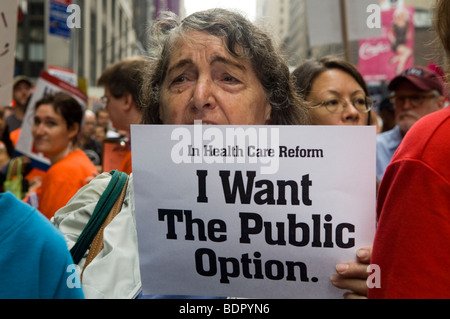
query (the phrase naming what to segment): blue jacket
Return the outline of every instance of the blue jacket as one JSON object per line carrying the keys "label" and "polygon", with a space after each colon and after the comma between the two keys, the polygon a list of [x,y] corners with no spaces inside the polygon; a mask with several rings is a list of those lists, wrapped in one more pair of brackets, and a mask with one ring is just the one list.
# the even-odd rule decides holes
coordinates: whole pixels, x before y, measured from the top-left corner
{"label": "blue jacket", "polygon": [[62,235],[43,215],[30,206],[19,200],[10,192],[0,194],[0,299],[79,299],[84,298],[78,276],[74,268],[72,258]]}

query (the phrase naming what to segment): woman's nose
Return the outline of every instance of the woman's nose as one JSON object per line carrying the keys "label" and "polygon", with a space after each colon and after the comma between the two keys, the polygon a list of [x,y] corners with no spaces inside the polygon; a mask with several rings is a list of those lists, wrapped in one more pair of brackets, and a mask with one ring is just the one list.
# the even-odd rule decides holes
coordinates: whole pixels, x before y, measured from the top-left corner
{"label": "woman's nose", "polygon": [[41,123],[39,124],[34,124],[33,127],[33,131],[35,134],[35,135],[39,136],[45,133],[44,125]]}
{"label": "woman's nose", "polygon": [[194,91],[193,101],[194,103],[194,107],[200,111],[206,108],[213,108],[215,105],[215,101],[213,89],[213,83],[211,79],[207,78],[199,78],[196,84]]}
{"label": "woman's nose", "polygon": [[344,121],[355,121],[359,120],[360,116],[360,113],[351,102],[347,101],[346,102],[346,106],[343,111],[342,116]]}

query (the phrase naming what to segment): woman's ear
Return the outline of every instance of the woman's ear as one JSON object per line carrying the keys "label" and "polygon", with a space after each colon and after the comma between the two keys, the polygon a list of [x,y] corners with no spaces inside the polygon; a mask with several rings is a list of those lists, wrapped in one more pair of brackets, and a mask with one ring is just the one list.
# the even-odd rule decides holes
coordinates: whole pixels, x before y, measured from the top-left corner
{"label": "woman's ear", "polygon": [[78,123],[74,123],[69,127],[68,128],[68,135],[70,140],[72,140],[79,134],[80,130],[80,124]]}

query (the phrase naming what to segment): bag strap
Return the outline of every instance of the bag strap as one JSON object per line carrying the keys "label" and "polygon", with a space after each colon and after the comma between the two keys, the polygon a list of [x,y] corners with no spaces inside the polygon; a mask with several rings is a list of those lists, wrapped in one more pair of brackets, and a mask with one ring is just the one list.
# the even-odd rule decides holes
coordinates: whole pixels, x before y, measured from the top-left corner
{"label": "bag strap", "polygon": [[9,165],[8,166],[6,181],[10,181],[12,176],[11,176],[14,169],[15,167],[16,171],[15,176],[20,178],[21,176],[22,165],[22,161],[21,157],[18,157],[11,160]]}
{"label": "bag strap", "polygon": [[128,181],[127,180],[120,194],[111,210],[105,220],[103,224],[92,241],[87,258],[80,275],[80,281],[82,281],[82,277],[85,269],[91,262],[100,252],[104,248],[103,239],[103,234],[104,230],[120,211],[123,203],[126,192]]}
{"label": "bag strap", "polygon": [[97,234],[110,212],[115,203],[119,197],[128,179],[128,174],[115,170],[111,172],[112,177],[107,187],[101,196],[89,221],[83,230],[75,244],[70,251],[75,264],[79,263],[89,248],[94,238]]}

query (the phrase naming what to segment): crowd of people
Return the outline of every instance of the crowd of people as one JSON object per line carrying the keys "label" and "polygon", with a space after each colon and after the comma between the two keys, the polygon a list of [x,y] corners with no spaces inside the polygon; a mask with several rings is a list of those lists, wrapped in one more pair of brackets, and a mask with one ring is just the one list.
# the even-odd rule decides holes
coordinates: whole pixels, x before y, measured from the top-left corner
{"label": "crowd of people", "polygon": [[[372,125],[377,127],[376,154],[377,186],[377,229],[373,247],[359,247],[355,260],[336,265],[336,274],[330,274],[332,284],[345,291],[346,298],[450,298],[450,281],[445,269],[449,264],[445,257],[445,244],[450,233],[450,172],[448,168],[450,124],[447,89],[443,77],[429,68],[418,66],[405,70],[390,82],[391,102],[395,110],[395,127],[383,132],[368,87],[356,66],[340,58],[332,56],[304,62],[292,72],[268,35],[239,13],[223,9],[213,9],[194,13],[181,21],[171,12],[161,16],[152,29],[153,45],[148,57],[136,57],[123,60],[108,67],[98,80],[98,86],[104,87],[103,108],[95,112],[85,109],[70,95],[62,92],[45,96],[36,103],[32,126],[35,150],[49,158],[51,164],[47,172],[36,169],[24,158],[22,172],[13,176],[19,179],[22,190],[20,198],[7,191],[15,156],[14,148],[20,136],[20,129],[32,90],[33,82],[22,76],[14,81],[14,106],[0,108],[0,160],[3,192],[0,196],[0,206],[5,212],[0,215],[0,229],[18,228],[5,242],[1,240],[0,269],[13,274],[0,277],[0,286],[7,285],[20,277],[15,271],[24,271],[22,262],[46,264],[41,273],[35,273],[30,281],[36,284],[28,289],[26,283],[16,290],[0,290],[0,298],[169,298],[174,296],[142,296],[135,220],[133,178],[131,163],[130,126],[134,124],[169,124],[188,125],[197,120],[213,125]],[[112,174],[102,168],[103,142],[111,137],[125,140],[128,149],[118,170],[126,173],[130,178],[120,213],[105,227],[103,252],[84,269],[82,283],[69,288],[66,283],[71,274],[60,270],[73,263],[69,251],[76,243],[89,221],[101,196],[112,178]],[[437,2],[436,28],[449,56],[450,4],[442,0]],[[368,265],[378,264],[382,270],[382,288],[367,289]],[[21,261],[12,245],[24,245],[30,232],[42,240],[27,239],[36,245],[34,254]],[[3,269],[6,258],[12,258],[18,267]],[[17,210],[24,211],[20,219],[12,217]],[[77,265],[82,268],[87,261],[84,257]]]}

